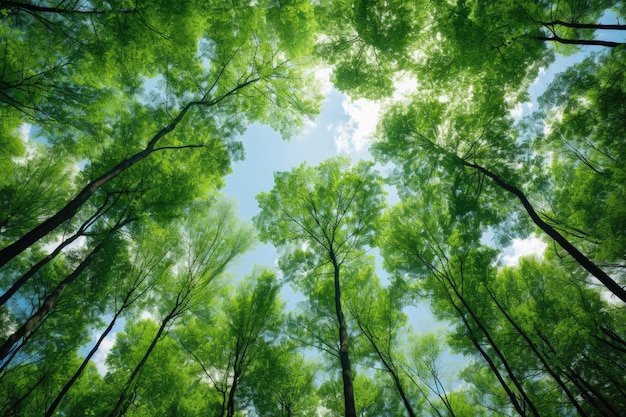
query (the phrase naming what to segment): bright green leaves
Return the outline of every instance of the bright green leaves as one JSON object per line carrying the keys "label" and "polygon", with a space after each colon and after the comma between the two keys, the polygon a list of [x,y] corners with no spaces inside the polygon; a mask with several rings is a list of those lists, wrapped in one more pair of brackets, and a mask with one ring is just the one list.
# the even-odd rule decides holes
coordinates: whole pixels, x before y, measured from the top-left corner
{"label": "bright green leaves", "polygon": [[[289,172],[275,173],[275,185],[272,191],[256,196],[262,212],[253,219],[262,240],[273,242],[281,254],[280,266],[288,280],[305,293],[313,307],[323,306],[318,310],[325,319],[321,322],[316,318],[311,329],[305,326],[306,332],[311,333],[323,350],[339,358],[344,390],[345,414],[349,417],[356,417],[354,389],[350,358],[350,346],[348,329],[342,306],[342,288],[354,273],[351,269],[371,243],[379,215],[384,205],[384,193],[380,177],[373,169],[373,163],[362,161],[352,166],[348,159],[335,158],[323,162],[315,168],[302,165]],[[339,343],[334,346],[327,332],[334,327],[339,333]],[[331,312],[335,314],[336,320],[328,320]],[[324,334],[320,337],[320,327]],[[311,320],[315,315],[304,319]]]}
{"label": "bright green leaves", "polygon": [[299,56],[307,56],[311,51],[312,41],[318,28],[314,13],[314,8],[310,2],[305,0],[287,0],[269,7],[267,11],[267,20],[274,21],[279,35],[281,47],[286,50]]}
{"label": "bright green leaves", "polygon": [[[133,193],[136,212],[147,212],[157,205],[150,200],[162,201],[163,212],[152,214],[166,220],[179,214],[179,210],[194,201],[207,198],[208,192],[222,185],[221,178],[230,169],[230,159],[241,157],[241,146],[234,139],[252,121],[267,123],[288,137],[302,127],[306,119],[316,113],[320,97],[300,66],[300,52],[279,50],[279,28],[269,25],[265,15],[267,10],[260,4],[253,8],[219,3],[176,5],[175,15],[170,5],[156,0],[145,4],[95,3],[87,10],[81,5],[31,10],[29,5],[18,5],[10,10],[16,19],[3,20],[14,36],[5,41],[39,45],[39,37],[53,40],[51,67],[35,58],[30,62],[30,52],[35,56],[42,51],[23,48],[5,48],[5,51],[19,50],[23,57],[6,56],[6,61],[21,62],[43,76],[32,80],[26,75],[18,80],[2,79],[3,94],[17,101],[14,91],[24,90],[22,78],[29,80],[28,88],[42,95],[32,94],[9,106],[27,115],[39,137],[56,151],[67,151],[85,167],[86,186],[83,193],[68,204],[66,213],[49,212],[46,217],[58,216],[32,234],[40,236],[18,243],[20,253],[66,220],[97,193],[104,200],[106,195]],[[176,150],[197,151],[203,155],[198,158]],[[83,42],[63,42],[72,33]],[[59,24],[47,27],[42,14]],[[135,190],[157,190],[152,197]],[[16,34],[28,27],[25,40]],[[175,157],[164,156],[160,161],[156,154],[176,154]],[[29,26],[26,22],[36,18],[37,24]],[[2,72],[5,78],[17,71]],[[280,26],[280,20],[271,22]]]}
{"label": "bright green leaves", "polygon": [[405,61],[411,62],[412,58],[406,46],[415,40],[417,33],[414,29],[420,26],[422,20],[421,15],[424,11],[419,5],[408,5],[404,1],[363,1],[324,1],[316,6],[316,13],[323,35],[319,40],[318,55],[334,65],[333,80],[339,90],[370,98],[379,98],[392,95],[394,78],[403,67]]}
{"label": "bright green leaves", "polygon": [[[315,168],[303,165],[289,172],[275,174],[275,185],[272,191],[260,194],[257,198],[262,211],[254,220],[259,232],[261,240],[272,241],[285,256],[286,263],[293,256],[304,259],[314,256],[313,264],[319,266],[330,261],[329,254],[333,251],[336,263],[341,264],[348,258],[354,257],[361,249],[371,243],[376,220],[384,204],[381,178],[373,169],[373,164],[368,162],[360,162],[352,166],[347,159],[338,158],[325,161]],[[290,279],[299,280],[298,276],[290,269],[285,271]]]}
{"label": "bright green leaves", "polygon": [[[232,416],[235,410],[242,410],[249,405],[244,399],[248,395],[273,411],[278,404],[268,401],[271,387],[260,383],[255,378],[271,380],[275,377],[274,370],[265,368],[267,358],[274,358],[279,361],[276,372],[280,372],[281,367],[293,360],[288,356],[294,352],[280,351],[280,357],[274,357],[279,351],[277,338],[283,321],[282,305],[279,298],[280,286],[274,273],[268,270],[258,269],[244,278],[233,291],[225,291],[212,300],[205,298],[205,303],[192,310],[189,320],[186,324],[176,329],[177,336],[188,356],[197,365],[195,378],[202,384],[210,384],[212,406],[215,410],[222,409],[221,415]],[[287,380],[277,379],[275,383],[287,383]],[[295,403],[297,399],[291,399]]]}
{"label": "bright green leaves", "polygon": [[408,44],[419,30],[420,16],[420,4],[397,1],[359,0],[352,5],[354,13],[353,18],[356,31],[365,42],[381,50],[385,50],[394,53],[402,53]]}
{"label": "bright green leaves", "polygon": [[613,262],[623,259],[625,243],[622,232],[626,217],[621,204],[626,197],[623,185],[626,174],[622,162],[626,156],[624,142],[626,131],[621,103],[626,97],[626,83],[624,77],[623,50],[613,50],[610,54],[588,59],[559,74],[542,97],[545,133],[538,135],[534,144],[539,151],[551,152],[550,180],[552,193],[550,220],[601,262]]}

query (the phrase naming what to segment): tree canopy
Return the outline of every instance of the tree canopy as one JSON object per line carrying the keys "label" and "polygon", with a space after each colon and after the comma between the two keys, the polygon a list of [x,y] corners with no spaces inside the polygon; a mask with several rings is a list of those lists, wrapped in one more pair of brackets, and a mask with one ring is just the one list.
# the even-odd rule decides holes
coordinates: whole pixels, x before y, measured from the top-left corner
{"label": "tree canopy", "polygon": [[[508,1],[300,0],[210,1],[120,0],[100,1],[0,0],[0,416],[257,416],[304,417],[621,416],[626,408],[626,93],[626,4],[621,1]],[[274,172],[273,185],[257,194],[258,211],[248,219],[237,219],[237,203],[222,196],[225,178],[245,156],[244,141],[264,125],[287,140],[316,128],[326,98],[319,74],[327,74],[344,99],[373,103],[380,113],[366,116],[378,124],[371,136],[366,161],[338,155],[314,165],[306,162]],[[277,258],[260,260],[250,253],[260,242],[274,246]],[[532,242],[542,249],[521,257],[516,248]],[[243,272],[239,259],[263,263]]]}

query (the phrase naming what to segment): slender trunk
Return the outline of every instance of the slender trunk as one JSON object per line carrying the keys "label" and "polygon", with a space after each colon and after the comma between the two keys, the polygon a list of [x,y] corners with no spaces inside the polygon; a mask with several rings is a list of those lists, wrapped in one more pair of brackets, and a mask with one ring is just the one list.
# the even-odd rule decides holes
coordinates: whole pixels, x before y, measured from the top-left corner
{"label": "slender trunk", "polygon": [[[482,348],[469,323],[465,312],[466,310],[482,330],[481,323],[477,322],[477,318],[469,309],[467,304],[461,294],[458,292],[455,284],[446,272],[441,272],[419,254],[419,252],[414,252],[415,256],[435,275],[437,280],[444,290],[450,303],[460,318],[469,334],[469,338],[474,346],[485,360],[506,393],[511,403],[520,416],[524,417],[526,414],[515,394],[504,379],[496,364],[486,351]],[[457,304],[455,298],[459,300],[464,307],[465,311]],[[455,296],[453,296],[452,289]]]}
{"label": "slender trunk", "polygon": [[109,417],[119,417],[123,415],[128,406],[127,402],[130,390],[136,382],[138,376],[141,370],[149,358],[154,349],[161,338],[170,321],[174,319],[178,313],[179,304],[176,304],[167,316],[163,320],[155,336],[152,340],[151,343],[141,359],[134,369],[121,392],[117,402],[110,414]]}
{"label": "slender trunk", "polygon": [[375,352],[379,358],[385,368],[392,377],[395,386],[400,396],[404,406],[406,410],[410,417],[417,417],[410,403],[400,380],[398,374],[388,361],[380,350],[376,342],[373,338],[371,334],[364,329],[361,322],[357,319],[357,324],[362,332],[366,337],[372,346]]}
{"label": "slender trunk", "polygon": [[497,366],[493,360],[480,344],[473,331],[466,317],[464,311],[457,305],[447,288],[446,293],[453,307],[457,312],[469,334],[469,338],[474,346],[485,360],[493,373],[506,393],[512,405],[521,417],[524,417],[526,414],[519,402],[515,394],[505,380]]}
{"label": "slender trunk", "polygon": [[80,376],[88,364],[91,359],[97,351],[104,340],[112,330],[118,318],[126,307],[121,307],[116,313],[105,330],[99,338],[93,348],[88,353],[79,367],[62,389],[49,407],[45,414],[45,417],[51,417],[63,398],[69,391],[72,386]]}
{"label": "slender trunk", "polygon": [[[65,288],[76,280],[79,276],[95,258],[108,242],[106,236],[87,256],[78,266],[74,271],[58,284],[56,288],[48,295],[39,309],[15,332],[8,338],[0,348],[0,361],[2,361],[10,352],[15,343],[23,337],[38,323],[46,317],[48,313],[52,310],[56,302]],[[106,235],[108,237],[124,225],[127,222],[120,222]]]}
{"label": "slender trunk", "polygon": [[613,48],[625,44],[623,43],[609,41],[597,40],[573,39],[567,39],[556,36],[548,37],[550,36],[533,36],[533,38],[542,41],[555,42],[565,44],[570,44],[582,46],[601,46]]}
{"label": "slender trunk", "polygon": [[14,402],[10,403],[6,403],[0,411],[0,416],[14,416],[18,415],[15,410],[20,410],[20,404],[24,402],[35,390],[38,386],[44,382],[49,380],[50,376],[51,376],[49,371],[38,378],[37,382],[30,387],[28,389],[21,397],[17,398]]}
{"label": "slender trunk", "polygon": [[533,415],[540,417],[538,411],[529,397],[513,371],[504,355],[479,317],[475,314],[473,310],[467,302],[467,301],[459,292],[457,287],[450,281],[453,290],[473,320],[478,326],[504,367],[509,377],[529,407]]}
{"label": "slender trunk", "polygon": [[234,398],[238,383],[239,375],[237,371],[235,369],[233,376],[233,384],[232,382],[231,388],[229,392],[227,406],[227,417],[233,417],[235,412],[235,400]]}
{"label": "slender trunk", "polygon": [[331,250],[330,255],[334,269],[335,308],[339,327],[339,336],[340,348],[339,352],[342,371],[343,389],[344,394],[345,414],[346,417],[356,417],[356,408],[354,398],[353,376],[352,375],[349,354],[349,343],[346,323],[341,304],[341,296],[339,276],[339,266],[336,259],[335,253]]}
{"label": "slender trunk", "polygon": [[112,10],[108,11],[100,10],[85,10],[67,9],[59,7],[49,7],[13,1],[0,1],[0,10],[5,9],[15,9],[30,12],[32,12],[62,14],[78,14],[93,15],[111,13],[133,13],[137,10]]}
{"label": "slender trunk", "polygon": [[587,414],[576,399],[565,383],[548,362],[544,356],[539,351],[537,347],[525,332],[513,319],[499,302],[489,288],[485,287],[487,292],[498,308],[508,321],[522,337],[549,374],[556,382],[582,417],[587,417]]}
{"label": "slender trunk", "polygon": [[609,30],[626,30],[626,25],[618,24],[603,24],[585,23],[581,23],[569,22],[558,20],[548,22],[542,22],[542,25],[548,27],[557,26],[561,26],[579,29]]}
{"label": "slender trunk", "polygon": [[85,186],[76,196],[54,215],[41,223],[12,244],[0,250],[0,268],[66,221],[72,218],[82,205],[100,188],[117,177],[126,170],[140,162],[157,150],[156,145],[162,138],[174,130],[192,108],[198,106],[212,107],[250,85],[256,82],[261,78],[250,78],[215,99],[208,101],[204,99],[187,103],[173,120],[154,135],[143,150],[120,162],[108,171]]}
{"label": "slender trunk", "polygon": [[527,212],[535,224],[539,227],[549,236],[553,239],[566,251],[586,270],[594,276],[611,292],[624,302],[626,302],[626,290],[623,288],[593,262],[583,254],[575,247],[562,235],[543,220],[539,216],[524,193],[519,189],[505,181],[504,179],[494,173],[479,165],[471,163],[461,159],[463,164],[482,173],[493,180],[499,186],[519,199]]}
{"label": "slender trunk", "polygon": [[[578,388],[580,394],[593,409],[597,411],[603,416],[608,416],[619,417],[620,415],[605,398],[586,381],[584,377],[581,377],[579,373],[571,367],[569,360],[567,363],[562,361],[558,352],[551,344],[547,337],[542,332],[535,328],[535,331],[547,347],[548,349],[561,364],[563,374],[568,377],[569,381]],[[608,414],[605,410],[609,410]]]}
{"label": "slender trunk", "polygon": [[[0,267],[4,265],[66,221],[72,218],[81,206],[101,187],[118,176],[126,170],[149,156],[153,151],[154,144],[121,162],[105,173],[90,183],[79,192],[77,196],[68,203],[54,215],[46,220],[26,234],[17,241],[10,245],[0,251]],[[171,127],[168,132],[174,129]]]}
{"label": "slender trunk", "polygon": [[84,235],[87,229],[99,218],[106,213],[105,207],[108,202],[108,198],[106,198],[103,204],[98,209],[96,213],[84,222],[74,234],[60,244],[50,253],[33,266],[16,281],[13,284],[0,298],[0,306],[4,305],[36,272],[57,256],[63,249],[80,237]]}

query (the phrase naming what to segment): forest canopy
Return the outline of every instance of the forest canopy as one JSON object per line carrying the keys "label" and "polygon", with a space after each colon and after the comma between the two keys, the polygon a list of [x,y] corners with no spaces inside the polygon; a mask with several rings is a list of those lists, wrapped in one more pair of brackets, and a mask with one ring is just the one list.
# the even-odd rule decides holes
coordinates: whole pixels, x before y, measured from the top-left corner
{"label": "forest canopy", "polygon": [[[625,3],[613,1],[345,0],[168,1],[162,0],[64,1],[0,1],[0,416],[321,416],[372,417],[621,416],[626,405],[626,89]],[[307,133],[329,101],[320,74],[328,74],[334,92],[352,100],[364,99],[380,108],[365,160],[336,155],[317,164],[299,163],[286,170],[274,169],[273,186],[258,192],[256,215],[240,220],[236,202],[223,195],[225,179],[247,155],[242,137],[266,125],[287,140]],[[278,256],[243,272],[238,267],[260,243],[273,245]],[[512,242],[531,238],[542,242],[543,252],[506,262]],[[557,73],[537,97],[533,89],[549,67]],[[441,326],[427,331],[419,324],[432,315]]]}

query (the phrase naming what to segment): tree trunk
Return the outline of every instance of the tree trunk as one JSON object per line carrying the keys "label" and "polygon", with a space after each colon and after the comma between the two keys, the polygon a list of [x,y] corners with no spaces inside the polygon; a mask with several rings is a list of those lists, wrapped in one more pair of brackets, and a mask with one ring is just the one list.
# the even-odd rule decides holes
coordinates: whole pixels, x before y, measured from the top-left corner
{"label": "tree trunk", "polygon": [[533,36],[533,38],[542,41],[555,42],[565,44],[570,44],[582,46],[601,46],[613,48],[625,44],[623,43],[609,41],[597,40],[571,39],[567,39],[556,36],[549,37],[547,36]]}
{"label": "tree trunk", "polygon": [[8,1],[0,1],[0,9],[20,10],[32,13],[37,12],[42,13],[67,14],[84,14],[89,15],[102,14],[116,12],[129,13],[133,11],[124,11],[122,10],[118,11],[88,10],[67,9],[59,7],[49,7],[20,2]]}
{"label": "tree trunk", "polygon": [[130,390],[136,382],[136,380],[141,370],[149,358],[152,352],[161,338],[170,321],[174,319],[178,312],[179,304],[176,304],[167,316],[163,320],[156,334],[148,348],[139,362],[134,369],[121,392],[117,402],[110,414],[109,417],[119,417],[123,415],[128,406],[127,402],[128,400],[128,395]]}
{"label": "tree trunk", "polygon": [[118,223],[87,256],[78,266],[74,271],[58,284],[56,288],[48,295],[39,309],[15,332],[6,340],[0,348],[0,362],[10,353],[11,349],[17,341],[23,337],[38,323],[46,317],[48,313],[52,310],[56,302],[65,288],[76,280],[108,242],[107,238],[129,221]]}
{"label": "tree trunk", "polygon": [[471,163],[459,158],[462,162],[462,164],[478,171],[490,178],[499,186],[519,199],[527,212],[535,224],[539,227],[549,236],[553,239],[566,251],[586,270],[594,276],[611,292],[624,302],[626,302],[626,290],[623,288],[601,269],[575,247],[563,236],[556,230],[540,218],[523,192],[507,182],[502,178],[494,173],[479,165]]}
{"label": "tree trunk", "polygon": [[505,316],[507,320],[515,329],[525,341],[551,377],[556,381],[559,386],[582,417],[588,417],[587,413],[583,409],[580,404],[564,382],[548,362],[548,360],[539,351],[537,347],[526,333],[513,319],[499,302],[489,288],[485,287],[487,292],[498,308],[501,313]]}
{"label": "tree trunk", "polygon": [[239,375],[237,371],[235,369],[233,376],[233,382],[231,386],[228,397],[227,410],[227,417],[233,417],[235,412],[235,402],[234,398],[235,394],[237,388]]}
{"label": "tree trunk", "polygon": [[585,23],[581,23],[569,22],[558,20],[548,22],[542,22],[542,25],[548,27],[561,26],[579,29],[609,30],[626,30],[626,25],[618,24],[603,24]]}
{"label": "tree trunk", "polygon": [[342,371],[343,389],[344,394],[345,414],[346,417],[356,417],[356,408],[354,398],[354,393],[353,380],[349,356],[349,343],[346,323],[341,304],[341,296],[339,276],[339,267],[334,253],[331,249],[330,255],[334,269],[335,308],[339,327],[339,336],[340,348],[339,352]]}
{"label": "tree trunk", "polygon": [[71,388],[72,386],[80,376],[103,341],[113,328],[117,320],[122,313],[130,304],[126,304],[130,297],[129,293],[125,300],[125,301],[115,314],[107,327],[93,347],[86,356],[79,367],[62,389],[51,404],[46,412],[45,417],[51,417],[63,398]]}
{"label": "tree trunk", "polygon": [[109,198],[106,198],[104,203],[101,205],[96,213],[84,222],[74,234],[62,242],[50,253],[33,266],[16,281],[13,284],[0,298],[0,306],[3,306],[31,277],[40,269],[53,259],[66,247],[80,237],[84,235],[87,229],[98,219],[105,214],[108,209],[104,210]]}
{"label": "tree trunk", "polygon": [[508,361],[483,323],[470,306],[467,301],[459,291],[458,287],[448,277],[448,280],[454,292],[466,310],[472,318],[472,320],[476,323],[483,334],[494,351],[496,355],[504,367],[509,377],[528,406],[533,415],[540,417],[540,415],[538,411],[510,366]]}
{"label": "tree trunk", "polygon": [[502,374],[493,360],[480,344],[477,338],[474,334],[470,325],[461,307],[457,305],[447,288],[446,293],[453,307],[457,312],[469,334],[469,338],[474,346],[479,352],[484,359],[504,390],[509,399],[511,404],[521,417],[525,417],[526,413],[519,402],[515,394],[504,379]]}
{"label": "tree trunk", "polygon": [[260,78],[251,78],[233,88],[215,99],[206,101],[204,99],[187,103],[172,122],[157,132],[151,139],[143,150],[120,162],[108,171],[85,186],[76,196],[54,215],[41,223],[12,244],[0,250],[0,268],[4,265],[69,219],[71,219],[80,208],[96,191],[128,169],[149,156],[157,150],[156,145],[162,138],[174,130],[192,108],[198,106],[211,107],[235,94],[240,90],[260,80]]}
{"label": "tree trunk", "polygon": [[400,396],[404,406],[406,410],[410,417],[417,417],[410,403],[400,380],[398,374],[388,361],[380,350],[377,344],[370,333],[366,331],[363,327],[361,322],[357,319],[357,324],[362,332],[368,340],[385,368],[389,373],[392,377],[396,388]]}

